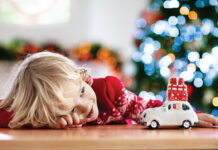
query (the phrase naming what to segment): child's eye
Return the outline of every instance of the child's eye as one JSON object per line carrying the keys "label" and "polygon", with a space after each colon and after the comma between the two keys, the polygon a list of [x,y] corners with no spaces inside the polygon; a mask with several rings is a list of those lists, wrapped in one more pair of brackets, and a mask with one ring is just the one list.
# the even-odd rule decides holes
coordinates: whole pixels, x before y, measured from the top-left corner
{"label": "child's eye", "polygon": [[85,87],[82,87],[81,93],[80,96],[84,96],[83,95],[85,92]]}

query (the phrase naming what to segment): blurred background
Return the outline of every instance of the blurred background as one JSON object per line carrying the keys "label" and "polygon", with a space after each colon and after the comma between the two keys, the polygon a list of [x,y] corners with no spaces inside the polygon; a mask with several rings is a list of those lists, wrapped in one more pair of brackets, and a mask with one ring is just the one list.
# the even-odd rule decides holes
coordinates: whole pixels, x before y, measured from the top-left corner
{"label": "blurred background", "polygon": [[104,77],[108,75],[114,75],[121,79],[125,87],[145,99],[157,99],[163,101],[166,99],[166,91],[169,77],[182,77],[188,86],[188,94],[189,100],[195,109],[213,114],[218,116],[218,26],[218,0],[149,0],[70,0],[0,0],[0,97],[4,97],[4,91],[7,90],[7,83],[20,61],[24,59],[26,55],[46,50],[60,53],[75,61],[79,65],[93,69],[90,74],[94,77]]}

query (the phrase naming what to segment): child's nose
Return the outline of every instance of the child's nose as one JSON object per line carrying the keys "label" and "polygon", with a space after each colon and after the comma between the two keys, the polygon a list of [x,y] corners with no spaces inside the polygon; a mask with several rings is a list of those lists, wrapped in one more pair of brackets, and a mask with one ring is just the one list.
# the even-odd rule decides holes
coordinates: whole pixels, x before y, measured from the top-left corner
{"label": "child's nose", "polygon": [[78,113],[82,113],[80,114],[85,113],[87,113],[87,110],[88,112],[90,108],[91,110],[90,106],[91,107],[90,103],[83,103],[85,102],[81,103],[77,106]]}

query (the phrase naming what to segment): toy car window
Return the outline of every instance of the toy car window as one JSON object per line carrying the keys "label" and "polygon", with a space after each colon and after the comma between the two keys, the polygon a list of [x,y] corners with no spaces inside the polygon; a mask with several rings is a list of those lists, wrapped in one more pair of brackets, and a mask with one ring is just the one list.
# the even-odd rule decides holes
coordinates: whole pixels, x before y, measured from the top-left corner
{"label": "toy car window", "polygon": [[168,107],[169,111],[171,108],[171,104],[169,104]]}
{"label": "toy car window", "polygon": [[180,104],[178,103],[173,103],[172,106],[173,109],[176,110],[180,110]]}
{"label": "toy car window", "polygon": [[189,110],[190,109],[188,105],[184,104],[182,104],[182,109],[185,110]]}

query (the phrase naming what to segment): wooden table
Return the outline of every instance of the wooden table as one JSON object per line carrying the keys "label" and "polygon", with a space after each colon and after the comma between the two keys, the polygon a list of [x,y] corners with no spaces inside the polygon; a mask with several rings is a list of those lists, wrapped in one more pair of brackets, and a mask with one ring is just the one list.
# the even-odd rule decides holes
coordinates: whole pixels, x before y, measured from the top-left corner
{"label": "wooden table", "polygon": [[27,129],[17,130],[0,128],[0,150],[10,150],[14,149],[19,150],[34,150],[38,149],[42,150],[46,149],[51,150],[86,149],[208,149],[218,149],[218,128],[194,128],[186,130],[184,129],[166,129],[150,130],[140,125],[107,125],[103,126],[90,126],[79,128],[74,128],[63,130],[35,129]]}

